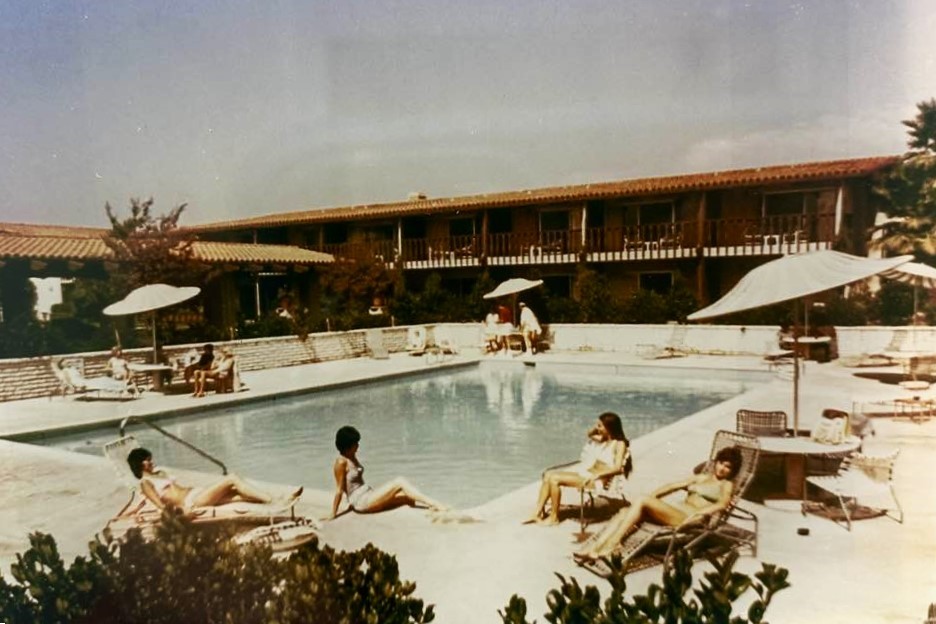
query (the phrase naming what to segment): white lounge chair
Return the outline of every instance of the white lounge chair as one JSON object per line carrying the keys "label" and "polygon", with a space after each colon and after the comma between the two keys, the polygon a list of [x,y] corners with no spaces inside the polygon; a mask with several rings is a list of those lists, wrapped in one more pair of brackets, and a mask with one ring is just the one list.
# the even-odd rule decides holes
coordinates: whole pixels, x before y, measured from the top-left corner
{"label": "white lounge chair", "polygon": [[442,354],[450,355],[454,355],[458,353],[458,349],[450,335],[448,328],[437,326],[434,330],[434,338],[435,344],[440,350]]}
{"label": "white lounge chair", "polygon": [[[311,540],[320,526],[315,520],[296,516],[294,498],[286,502],[265,504],[261,503],[235,502],[214,506],[193,509],[191,522],[198,524],[221,523],[242,527],[247,531],[238,532],[233,539],[240,544],[261,543],[271,546],[274,551],[291,549]],[[130,498],[124,506],[107,524],[105,530],[116,538],[132,528],[139,528],[146,539],[152,539],[155,534],[155,527],[161,517],[161,511],[140,492],[138,481],[130,470],[127,460],[129,453],[140,446],[135,437],[128,434],[103,446],[104,455],[111,463],[120,479],[130,490]],[[264,530],[256,530],[259,524]]]}
{"label": "white lounge chair", "polygon": [[663,359],[680,357],[684,357],[693,351],[686,344],[686,339],[688,332],[688,325],[680,324],[674,326],[671,334],[666,344],[662,346],[651,345],[643,351],[642,356],[646,359]]}
{"label": "white lounge chair", "polygon": [[119,380],[104,376],[86,379],[79,365],[71,364],[64,365],[62,360],[51,359],[50,366],[59,383],[59,391],[63,396],[69,393],[76,394],[96,393],[99,395],[104,394],[118,398],[134,398],[139,396],[139,390],[131,379]]}
{"label": "white lounge chair", "polygon": [[406,351],[411,355],[417,356],[422,355],[426,352],[426,328],[423,326],[410,326],[407,331],[407,336]]}

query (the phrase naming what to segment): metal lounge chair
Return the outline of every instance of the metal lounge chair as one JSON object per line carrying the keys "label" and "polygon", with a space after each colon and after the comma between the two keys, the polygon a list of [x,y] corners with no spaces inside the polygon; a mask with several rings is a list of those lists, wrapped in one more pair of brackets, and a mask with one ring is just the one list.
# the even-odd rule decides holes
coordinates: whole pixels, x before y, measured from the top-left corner
{"label": "metal lounge chair", "polygon": [[438,326],[434,328],[434,338],[435,344],[441,351],[442,355],[456,355],[458,350],[447,328]]}
{"label": "metal lounge chair", "polygon": [[[280,503],[262,503],[234,502],[222,505],[193,509],[191,521],[196,524],[222,523],[242,528],[233,538],[238,544],[261,543],[271,546],[275,551],[293,548],[311,540],[319,526],[315,520],[296,516],[294,498]],[[104,445],[103,449],[105,457],[109,460],[120,478],[130,489],[130,498],[124,506],[105,526],[105,530],[117,538],[132,528],[140,529],[145,539],[152,539],[155,534],[155,528],[161,517],[161,512],[141,492],[138,481],[129,469],[127,458],[131,450],[140,446],[133,435],[123,435],[117,439]],[[197,452],[202,452],[169,434],[172,439],[182,442]],[[147,423],[154,429],[166,433],[154,425]]]}
{"label": "metal lounge chair", "polygon": [[119,380],[104,376],[92,378],[86,378],[78,365],[63,365],[62,360],[51,359],[50,364],[51,369],[59,382],[59,392],[64,396],[69,393],[77,395],[82,394],[95,393],[99,396],[103,394],[118,398],[134,398],[139,396],[139,391],[131,379]]}
{"label": "metal lounge chair", "polygon": [[644,349],[642,355],[643,359],[663,359],[680,357],[684,357],[693,351],[686,344],[686,339],[689,329],[688,325],[680,324],[674,326],[671,334],[666,345],[661,346],[651,345],[647,345],[648,348]]}
{"label": "metal lounge chair", "polygon": [[[837,474],[829,476],[807,476],[807,496],[809,484],[834,496],[843,513],[846,528],[851,531],[853,511],[860,504],[882,512],[886,515],[897,514],[891,517],[899,523],[903,523],[903,511],[893,487],[893,469],[900,449],[884,456],[871,456],[855,453],[843,461]],[[808,499],[803,505],[804,514],[810,506]]]}
{"label": "metal lounge chair", "polygon": [[625,538],[611,556],[596,561],[588,560],[576,560],[579,564],[599,576],[608,577],[612,572],[610,562],[616,562],[624,572],[651,567],[658,564],[668,565],[673,554],[677,548],[688,550],[695,558],[704,554],[711,548],[736,548],[747,546],[756,557],[758,522],[756,514],[737,506],[755,472],[759,455],[759,444],[755,436],[720,429],[714,436],[709,458],[704,469],[710,471],[714,469],[714,459],[722,448],[735,446],[742,452],[742,465],[733,479],[734,484],[730,502],[724,510],[700,519],[691,517],[681,525],[674,527],[643,522]]}
{"label": "metal lounge chair", "polygon": [[[627,500],[625,490],[627,479],[625,468],[631,456],[631,451],[629,446],[625,452],[620,471],[603,479],[597,480],[588,485],[575,488],[580,497],[579,512],[580,536],[585,537],[587,528],[586,507],[595,507],[595,498],[599,497],[623,505]],[[552,470],[559,470],[573,466],[580,462],[569,462],[548,468],[543,471],[543,475]]]}
{"label": "metal lounge chair", "polygon": [[407,353],[414,356],[418,356],[423,355],[426,351],[426,328],[423,326],[410,326],[407,331],[407,342],[405,348]]}

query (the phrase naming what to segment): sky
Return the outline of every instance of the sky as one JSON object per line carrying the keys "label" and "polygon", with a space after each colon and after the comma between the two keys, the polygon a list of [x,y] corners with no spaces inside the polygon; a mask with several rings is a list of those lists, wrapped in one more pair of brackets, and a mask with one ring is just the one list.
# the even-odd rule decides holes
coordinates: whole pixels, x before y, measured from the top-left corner
{"label": "sky", "polygon": [[124,213],[131,197],[154,197],[157,214],[186,201],[183,225],[290,211],[404,200],[411,191],[439,197],[904,152],[907,135],[900,121],[914,116],[917,103],[936,96],[936,4],[930,0],[501,0],[121,0],[0,0],[0,222],[49,223],[106,227],[105,201]]}

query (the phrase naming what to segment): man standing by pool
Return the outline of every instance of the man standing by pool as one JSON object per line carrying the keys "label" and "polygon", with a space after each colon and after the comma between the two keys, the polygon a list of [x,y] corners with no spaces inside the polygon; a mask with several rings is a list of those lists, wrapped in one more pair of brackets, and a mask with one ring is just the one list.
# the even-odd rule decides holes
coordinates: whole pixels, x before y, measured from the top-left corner
{"label": "man standing by pool", "polygon": [[531,354],[535,354],[536,345],[538,338],[542,331],[540,324],[534,312],[523,302],[519,302],[520,314],[520,331],[522,335],[527,353]]}

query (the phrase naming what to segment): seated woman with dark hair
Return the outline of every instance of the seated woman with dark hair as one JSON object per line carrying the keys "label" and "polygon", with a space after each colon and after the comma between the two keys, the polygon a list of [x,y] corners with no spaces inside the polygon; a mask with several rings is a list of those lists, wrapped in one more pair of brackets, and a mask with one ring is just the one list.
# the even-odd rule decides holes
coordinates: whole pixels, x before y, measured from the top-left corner
{"label": "seated woman with dark hair", "polygon": [[[127,461],[135,477],[139,479],[142,494],[160,510],[168,506],[176,507],[187,513],[198,507],[212,507],[238,501],[267,504],[275,501],[273,496],[248,484],[235,475],[228,475],[211,485],[203,487],[190,487],[181,484],[161,470],[157,470],[154,466],[152,453],[146,448],[135,448],[128,454]],[[287,504],[295,501],[303,493],[301,487],[284,500]]]}
{"label": "seated woman with dark hair", "polygon": [[[619,416],[612,412],[605,412],[598,417],[598,421],[588,433],[588,440],[577,463],[549,470],[543,474],[541,486],[534,514],[525,520],[524,524],[534,523],[550,525],[559,523],[559,507],[561,499],[561,487],[587,488],[598,482],[603,482],[620,473],[628,477],[632,469],[632,462],[628,452],[629,442],[623,431],[622,423]],[[549,515],[545,511],[547,502],[551,503]]]}
{"label": "seated woman with dark hair", "polygon": [[355,427],[343,426],[337,431],[335,442],[339,455],[335,461],[333,469],[336,486],[331,518],[336,518],[342,498],[346,495],[351,509],[358,512],[369,513],[378,512],[404,505],[412,506],[421,505],[432,511],[447,511],[448,507],[422,494],[404,478],[399,477],[375,489],[364,483],[363,474],[364,468],[356,456],[359,446],[361,435]]}
{"label": "seated woman with dark hair", "polygon": [[[599,533],[587,542],[585,548],[573,555],[578,560],[594,560],[611,554],[626,536],[641,523],[645,521],[676,527],[695,517],[701,518],[725,509],[730,503],[734,488],[734,478],[741,469],[743,460],[741,451],[736,447],[725,447],[716,454],[712,472],[695,475],[685,480],[663,486],[630,507],[618,512]],[[680,490],[686,490],[686,496],[682,502],[673,503],[662,500],[664,496]]]}

